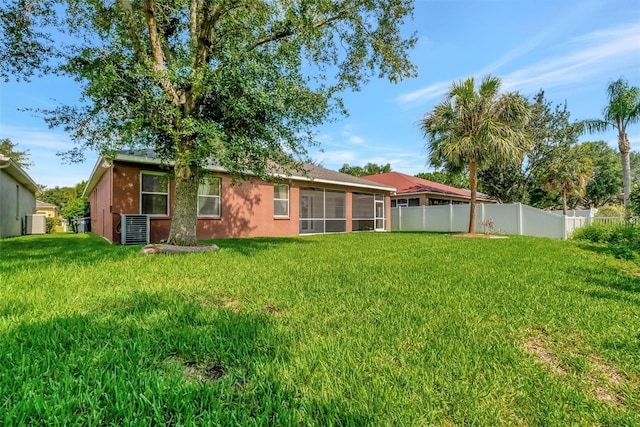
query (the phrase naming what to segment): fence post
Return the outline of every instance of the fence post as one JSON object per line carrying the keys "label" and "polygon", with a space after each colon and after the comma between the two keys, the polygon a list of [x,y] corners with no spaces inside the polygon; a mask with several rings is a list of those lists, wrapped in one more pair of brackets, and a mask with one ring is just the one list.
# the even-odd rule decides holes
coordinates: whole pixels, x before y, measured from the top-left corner
{"label": "fence post", "polygon": [[402,207],[398,206],[397,208],[398,212],[398,231],[402,231]]}
{"label": "fence post", "polygon": [[450,201],[449,206],[449,232],[454,231],[452,230],[453,226],[453,205]]}
{"label": "fence post", "polygon": [[567,224],[568,218],[566,215],[562,215],[561,230],[561,238],[562,240],[566,240],[567,238]]}
{"label": "fence post", "polygon": [[422,231],[425,231],[426,229],[426,214],[427,214],[426,210],[426,206],[424,205],[422,205]]}
{"label": "fence post", "polygon": [[516,202],[517,212],[517,225],[518,235],[523,235],[522,222],[523,224],[522,211],[522,204],[518,202],[517,204]]}

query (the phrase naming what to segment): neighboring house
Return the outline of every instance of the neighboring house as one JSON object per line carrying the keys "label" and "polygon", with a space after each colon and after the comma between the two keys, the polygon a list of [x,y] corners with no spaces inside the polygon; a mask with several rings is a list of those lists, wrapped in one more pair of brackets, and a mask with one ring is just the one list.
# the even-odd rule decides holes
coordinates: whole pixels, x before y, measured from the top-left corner
{"label": "neighboring house", "polygon": [[[306,173],[293,176],[277,175],[278,181],[267,182],[257,179],[232,184],[232,179],[222,167],[212,165],[205,168],[207,175],[201,178],[198,194],[198,209],[197,239],[204,239],[252,236],[291,236],[305,234],[374,230],[389,231],[390,195],[396,188],[311,165],[305,164]],[[90,203],[91,230],[113,243],[121,240],[123,214],[149,214],[149,241],[157,242],[167,239],[173,213],[174,184],[170,175],[170,167],[163,166],[152,152],[131,154],[120,153],[110,163],[101,157],[95,165],[84,192]]]}
{"label": "neighboring house", "polygon": [[22,235],[26,231],[27,216],[36,213],[36,203],[35,194],[38,189],[37,185],[27,173],[8,157],[0,155],[0,238],[3,238]]}
{"label": "neighboring house", "polygon": [[[397,172],[388,172],[379,174],[364,176],[362,178],[384,185],[395,187],[396,191],[391,197],[391,207],[401,207],[431,205],[441,205],[469,203],[471,194],[469,190],[462,189],[431,181]],[[481,203],[496,203],[492,200],[482,193],[477,193],[477,201]]]}
{"label": "neighboring house", "polygon": [[58,208],[56,205],[36,200],[36,212],[39,214],[43,214],[47,217],[51,217],[51,218],[60,216],[59,215]]}

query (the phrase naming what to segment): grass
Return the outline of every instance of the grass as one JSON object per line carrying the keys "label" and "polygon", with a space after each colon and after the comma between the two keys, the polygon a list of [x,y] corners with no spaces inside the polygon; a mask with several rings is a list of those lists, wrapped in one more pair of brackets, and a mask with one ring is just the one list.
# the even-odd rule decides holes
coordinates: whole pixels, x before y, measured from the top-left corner
{"label": "grass", "polygon": [[93,234],[30,236],[0,240],[0,425],[409,425],[622,425],[640,425],[640,267],[634,262],[616,259],[599,244],[520,237],[504,239],[466,239],[426,233],[361,233],[294,238],[221,240],[219,252],[182,255],[142,255],[136,247],[110,246]]}

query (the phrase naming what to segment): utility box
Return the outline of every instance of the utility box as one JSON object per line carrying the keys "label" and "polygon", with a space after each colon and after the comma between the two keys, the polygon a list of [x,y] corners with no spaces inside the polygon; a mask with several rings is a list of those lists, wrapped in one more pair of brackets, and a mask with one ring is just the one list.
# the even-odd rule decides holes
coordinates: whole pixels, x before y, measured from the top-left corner
{"label": "utility box", "polygon": [[26,229],[25,234],[29,235],[38,234],[46,234],[46,214],[27,214],[26,217]]}

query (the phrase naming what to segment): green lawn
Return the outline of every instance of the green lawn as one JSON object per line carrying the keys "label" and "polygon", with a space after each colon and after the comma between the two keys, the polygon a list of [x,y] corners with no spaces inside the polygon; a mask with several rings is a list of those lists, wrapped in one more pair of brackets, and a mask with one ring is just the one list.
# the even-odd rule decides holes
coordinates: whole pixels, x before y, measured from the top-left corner
{"label": "green lawn", "polygon": [[110,246],[93,234],[32,236],[0,240],[0,425],[298,425],[493,426],[640,425],[640,266],[614,258],[604,246],[536,238],[472,239],[420,233],[360,233],[295,238],[219,240],[219,252],[182,255],[142,255],[137,247]]}

